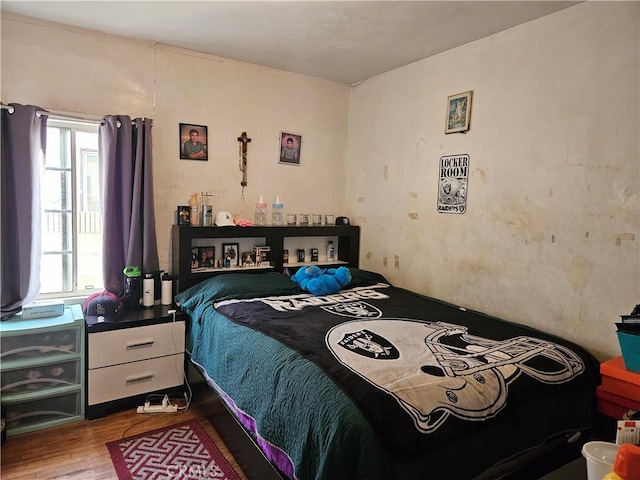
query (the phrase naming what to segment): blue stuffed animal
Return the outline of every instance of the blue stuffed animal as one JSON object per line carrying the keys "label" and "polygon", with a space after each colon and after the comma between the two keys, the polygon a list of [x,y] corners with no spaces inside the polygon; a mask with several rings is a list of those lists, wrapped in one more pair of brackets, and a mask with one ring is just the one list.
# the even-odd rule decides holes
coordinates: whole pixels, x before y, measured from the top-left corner
{"label": "blue stuffed animal", "polygon": [[350,282],[352,278],[349,269],[346,267],[323,269],[314,265],[299,268],[291,278],[295,283],[299,284],[302,289],[316,296],[331,294],[336,293]]}

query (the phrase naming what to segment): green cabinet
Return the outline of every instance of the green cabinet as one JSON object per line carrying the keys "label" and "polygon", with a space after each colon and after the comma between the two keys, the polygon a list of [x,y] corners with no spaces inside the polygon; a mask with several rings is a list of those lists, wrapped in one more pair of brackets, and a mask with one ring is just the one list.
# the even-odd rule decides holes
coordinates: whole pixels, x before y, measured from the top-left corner
{"label": "green cabinet", "polygon": [[60,316],[26,320],[19,315],[0,324],[0,397],[6,416],[7,436],[51,427],[84,418],[84,378],[85,374],[84,321],[80,305],[65,306],[64,313]]}

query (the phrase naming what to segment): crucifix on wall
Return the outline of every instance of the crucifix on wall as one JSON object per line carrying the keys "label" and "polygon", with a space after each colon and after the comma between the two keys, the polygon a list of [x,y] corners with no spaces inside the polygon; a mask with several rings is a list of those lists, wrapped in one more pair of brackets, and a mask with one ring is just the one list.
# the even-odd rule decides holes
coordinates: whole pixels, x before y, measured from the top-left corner
{"label": "crucifix on wall", "polygon": [[247,151],[248,143],[251,142],[251,138],[248,137],[246,132],[242,132],[241,136],[236,139],[240,142],[239,147],[239,168],[242,173],[241,188],[242,186],[242,198],[244,198],[244,189],[247,185]]}

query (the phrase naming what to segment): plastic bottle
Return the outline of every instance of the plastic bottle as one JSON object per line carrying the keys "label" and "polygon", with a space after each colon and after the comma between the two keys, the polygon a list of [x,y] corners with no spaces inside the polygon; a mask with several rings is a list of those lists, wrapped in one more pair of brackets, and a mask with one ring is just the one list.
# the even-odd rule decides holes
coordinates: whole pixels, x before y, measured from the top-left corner
{"label": "plastic bottle", "polygon": [[173,301],[173,291],[172,278],[167,272],[162,276],[161,305],[171,305]]}
{"label": "plastic bottle", "polygon": [[266,225],[267,219],[267,205],[264,201],[261,194],[259,201],[255,206],[255,214],[254,223],[258,226],[262,226]]}
{"label": "plastic bottle", "polygon": [[154,304],[155,291],[153,273],[146,273],[143,282],[143,286],[142,303],[144,307],[152,307]]}
{"label": "plastic bottle", "polygon": [[335,253],[333,241],[328,241],[327,248],[327,261],[332,263],[335,259]]}
{"label": "plastic bottle", "polygon": [[283,217],[283,204],[280,202],[279,195],[276,199],[275,203],[272,204],[272,225],[280,226],[284,224]]}
{"label": "plastic bottle", "polygon": [[620,447],[616,456],[613,472],[606,474],[603,478],[603,480],[633,480],[640,479],[640,447],[629,443],[623,443]]}
{"label": "plastic bottle", "polygon": [[191,226],[199,226],[200,224],[199,218],[198,201],[198,193],[192,193],[189,201],[190,211],[190,218],[189,216]]}

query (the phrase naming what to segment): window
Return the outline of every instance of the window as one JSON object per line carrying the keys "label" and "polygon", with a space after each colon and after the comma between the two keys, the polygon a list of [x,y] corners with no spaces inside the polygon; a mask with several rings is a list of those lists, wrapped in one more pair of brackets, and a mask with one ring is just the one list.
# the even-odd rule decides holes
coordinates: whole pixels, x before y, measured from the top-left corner
{"label": "window", "polygon": [[43,210],[42,223],[42,255],[40,279],[42,297],[59,297],[89,294],[103,289],[102,262],[102,218],[100,204],[99,180],[100,170],[98,152],[98,122],[82,121],[54,117],[49,117],[47,129],[47,154],[41,196]]}

